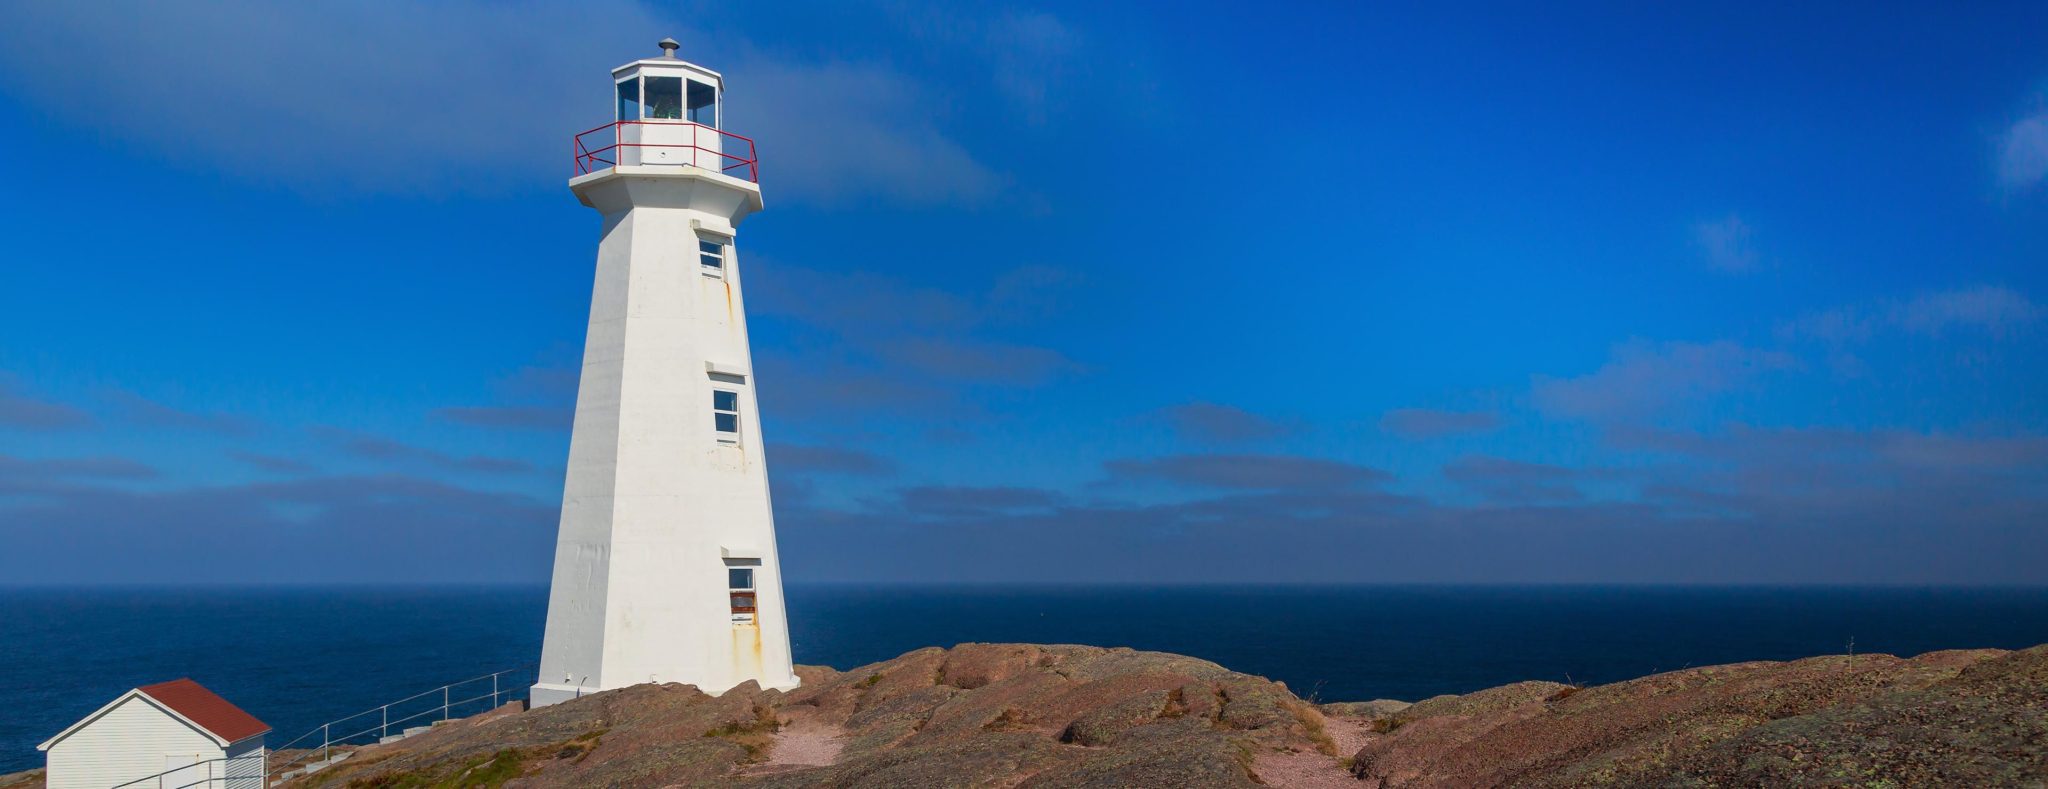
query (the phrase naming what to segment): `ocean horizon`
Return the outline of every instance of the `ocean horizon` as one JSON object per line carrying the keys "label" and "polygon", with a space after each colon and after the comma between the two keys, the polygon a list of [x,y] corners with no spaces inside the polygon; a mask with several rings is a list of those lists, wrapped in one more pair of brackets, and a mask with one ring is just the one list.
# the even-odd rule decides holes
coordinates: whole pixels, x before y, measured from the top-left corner
{"label": "ocean horizon", "polygon": [[[793,584],[788,589],[795,662],[847,670],[923,647],[972,642],[1074,643],[1180,653],[1281,681],[1305,698],[1327,701],[1423,698],[1533,679],[1596,685],[1694,666],[1844,653],[1916,654],[1943,649],[2020,648],[2048,642],[2048,587],[1758,586],[889,585]],[[329,721],[455,681],[516,667],[528,684],[539,652],[547,593],[545,585],[500,586],[22,587],[0,589],[0,624],[10,636],[0,647],[0,666],[19,679],[26,698],[0,718],[0,774],[41,766],[35,745],[131,687],[189,675],[270,724],[273,748]]]}

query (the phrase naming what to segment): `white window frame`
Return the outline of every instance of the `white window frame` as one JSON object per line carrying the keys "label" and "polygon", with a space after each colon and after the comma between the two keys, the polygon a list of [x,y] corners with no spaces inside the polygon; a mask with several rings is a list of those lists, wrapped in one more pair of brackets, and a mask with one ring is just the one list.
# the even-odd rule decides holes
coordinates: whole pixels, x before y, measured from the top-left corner
{"label": "white window frame", "polygon": [[[719,443],[725,445],[740,445],[745,423],[741,418],[741,403],[740,392],[736,389],[714,387],[712,404],[714,435]],[[718,409],[717,400],[720,393],[732,394],[733,398],[733,409],[729,411]],[[718,416],[729,414],[733,417],[734,430],[730,432],[720,430],[718,426]]]}
{"label": "white window frame", "polygon": [[[731,608],[731,599],[734,595],[743,594],[750,596],[753,604],[748,611],[730,611],[732,623],[736,625],[748,625],[757,623],[761,605],[760,594],[760,574],[763,568],[759,563],[735,565],[728,563],[723,566],[728,578],[725,592],[729,609]],[[743,589],[732,587],[730,577],[734,570],[746,570],[750,585]]]}
{"label": "white window frame", "polygon": [[[697,237],[699,245],[696,251],[700,273],[704,276],[716,279],[726,279],[726,271],[732,264],[732,246],[729,239],[702,233],[698,233]],[[704,243],[718,246],[718,252],[714,254],[703,250]],[[717,266],[704,261],[704,257],[715,257],[718,261]]]}

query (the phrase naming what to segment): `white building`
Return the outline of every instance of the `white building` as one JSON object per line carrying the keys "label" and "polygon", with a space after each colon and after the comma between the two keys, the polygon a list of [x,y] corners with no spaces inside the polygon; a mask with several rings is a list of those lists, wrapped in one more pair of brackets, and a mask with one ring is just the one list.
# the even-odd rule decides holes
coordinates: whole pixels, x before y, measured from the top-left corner
{"label": "white building", "polygon": [[132,689],[37,747],[47,755],[45,785],[49,789],[107,789],[118,786],[150,787],[192,787],[196,789],[262,789],[267,725],[188,678]]}
{"label": "white building", "polygon": [[743,299],[743,269],[734,242],[737,224],[762,206],[752,141],[720,130],[724,85],[720,74],[675,58],[675,42],[664,39],[661,58],[634,61],[613,70],[615,121],[578,136],[572,192],[602,217],[589,325],[577,400],[539,678],[530,699],[538,707],[596,691],[649,682],[680,682],[717,694],[748,680],[783,690],[799,684],[793,672]]}

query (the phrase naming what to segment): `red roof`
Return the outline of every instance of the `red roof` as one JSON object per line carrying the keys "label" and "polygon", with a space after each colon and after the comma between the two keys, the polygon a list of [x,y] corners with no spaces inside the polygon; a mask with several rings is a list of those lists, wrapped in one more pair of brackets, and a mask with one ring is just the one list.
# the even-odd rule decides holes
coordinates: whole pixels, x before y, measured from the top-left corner
{"label": "red roof", "polygon": [[173,681],[144,686],[137,690],[201,727],[219,739],[231,743],[270,731],[269,726],[189,678],[183,678]]}

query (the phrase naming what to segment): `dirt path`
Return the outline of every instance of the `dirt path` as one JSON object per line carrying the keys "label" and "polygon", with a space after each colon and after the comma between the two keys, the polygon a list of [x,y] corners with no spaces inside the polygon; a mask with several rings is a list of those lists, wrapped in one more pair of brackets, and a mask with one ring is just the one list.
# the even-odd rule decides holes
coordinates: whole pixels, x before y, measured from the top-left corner
{"label": "dirt path", "polygon": [[1372,736],[1370,718],[1329,716],[1326,719],[1326,731],[1336,744],[1338,757],[1349,758],[1358,752]]}
{"label": "dirt path", "polygon": [[1364,719],[1331,716],[1326,719],[1326,730],[1336,745],[1339,756],[1335,757],[1313,751],[1287,753],[1275,752],[1262,754],[1256,758],[1253,768],[1259,779],[1270,786],[1294,789],[1357,789],[1359,783],[1344,766],[1343,761],[1358,751],[1369,736],[1369,725]]}
{"label": "dirt path", "polygon": [[846,734],[842,728],[830,724],[814,721],[807,717],[797,717],[776,732],[767,759],[751,768],[749,773],[768,773],[835,764],[843,748]]}

